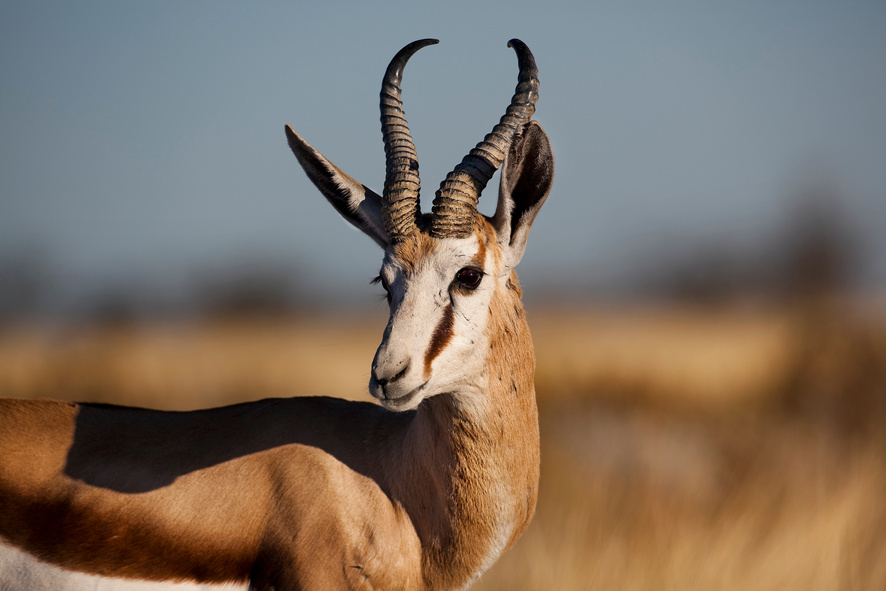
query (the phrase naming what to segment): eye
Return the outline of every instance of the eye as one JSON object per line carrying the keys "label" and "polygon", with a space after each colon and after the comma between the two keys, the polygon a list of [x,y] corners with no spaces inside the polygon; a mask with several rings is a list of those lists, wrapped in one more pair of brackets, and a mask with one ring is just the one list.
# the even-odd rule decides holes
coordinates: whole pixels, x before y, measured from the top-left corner
{"label": "eye", "polygon": [[379,275],[372,280],[370,284],[380,284],[384,290],[385,294],[385,298],[390,302],[391,300],[391,296],[389,287],[387,283],[381,275]]}
{"label": "eye", "polygon": [[462,286],[471,290],[475,289],[480,283],[484,274],[480,269],[469,267],[460,270],[456,275],[456,281]]}

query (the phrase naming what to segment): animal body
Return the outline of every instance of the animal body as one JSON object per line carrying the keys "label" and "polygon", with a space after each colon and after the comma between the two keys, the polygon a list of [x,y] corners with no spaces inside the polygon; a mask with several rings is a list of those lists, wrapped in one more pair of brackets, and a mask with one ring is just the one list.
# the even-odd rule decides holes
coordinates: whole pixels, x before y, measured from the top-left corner
{"label": "animal body", "polygon": [[[523,42],[511,40],[520,64],[516,93],[500,122],[443,181],[428,214],[420,212],[418,163],[399,97],[403,67],[414,52],[436,40],[421,40],[404,47],[388,65],[381,91],[382,128],[387,156],[386,183],[381,197],[344,173],[286,126],[288,143],[307,174],[338,212],[385,249],[379,279],[387,294],[391,315],[374,359],[368,388],[381,405],[328,398],[273,399],[193,412],[166,412],[117,406],[0,399],[0,589],[63,591],[86,589],[441,590],[468,588],[521,535],[534,513],[539,475],[539,432],[533,380],[534,354],[514,267],[522,257],[530,227],[552,184],[553,158],[547,135],[532,118],[539,83],[533,56]],[[483,187],[503,163],[498,205],[492,218],[477,213],[476,204]]]}

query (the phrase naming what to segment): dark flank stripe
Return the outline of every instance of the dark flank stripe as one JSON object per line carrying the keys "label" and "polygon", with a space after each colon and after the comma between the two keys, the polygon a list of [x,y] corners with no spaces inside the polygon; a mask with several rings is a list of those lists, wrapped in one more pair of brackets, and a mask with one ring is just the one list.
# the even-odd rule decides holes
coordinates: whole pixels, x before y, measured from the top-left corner
{"label": "dark flank stripe", "polygon": [[443,315],[440,322],[434,331],[428,348],[425,355],[424,366],[424,374],[426,379],[430,375],[432,362],[443,350],[449,343],[453,335],[454,314],[451,301],[443,311]]}

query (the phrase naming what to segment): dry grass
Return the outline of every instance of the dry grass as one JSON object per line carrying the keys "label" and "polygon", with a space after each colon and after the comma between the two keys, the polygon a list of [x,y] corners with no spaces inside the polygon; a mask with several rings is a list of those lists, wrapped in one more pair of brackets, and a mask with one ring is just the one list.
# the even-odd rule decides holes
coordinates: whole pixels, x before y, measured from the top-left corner
{"label": "dry grass", "polygon": [[[96,327],[50,331],[27,327],[0,333],[0,394],[16,397],[55,397],[123,403],[175,409],[195,408],[234,400],[305,394],[363,398],[371,361],[384,324],[384,318],[327,318],[177,325],[166,324]],[[768,395],[781,385],[790,366],[791,346],[788,318],[776,313],[707,312],[652,308],[613,311],[588,309],[529,313],[538,356],[537,381],[541,402],[591,393],[659,401],[664,399],[694,407],[738,406]]]}
{"label": "dry grass", "polygon": [[837,439],[783,422],[755,426],[713,425],[646,417],[634,411],[625,415],[598,408],[579,414],[573,409],[545,417],[543,478],[537,518],[522,539],[481,580],[476,589],[543,590],[780,590],[886,589],[886,479],[882,447],[847,447]]}
{"label": "dry grass", "polygon": [[353,399],[368,399],[367,387],[370,365],[384,321],[355,323],[339,318],[310,319],[175,325],[169,324],[117,327],[86,327],[54,331],[26,326],[0,335],[0,394],[10,397],[31,398],[45,397],[79,401],[105,402],[177,410],[201,408],[260,398],[300,395],[325,395]]}
{"label": "dry grass", "polygon": [[[698,310],[666,308],[529,311],[538,357],[537,385],[542,416],[543,470],[538,514],[526,534],[478,583],[476,589],[794,590],[886,590],[886,339],[882,316],[850,313],[847,307],[816,306],[799,310]],[[273,322],[143,326],[50,331],[25,328],[0,334],[0,395],[23,397],[52,397],[182,409],[295,393],[364,398],[369,366],[385,320],[380,317],[354,323],[353,319],[304,319]]]}
{"label": "dry grass", "polygon": [[793,352],[792,318],[781,310],[705,310],[649,306],[623,309],[585,308],[543,312],[529,316],[538,354],[537,379],[539,394],[545,401],[563,396],[573,398],[577,392],[641,399],[654,404],[668,398],[670,404],[717,410],[754,403],[768,396],[783,383]]}

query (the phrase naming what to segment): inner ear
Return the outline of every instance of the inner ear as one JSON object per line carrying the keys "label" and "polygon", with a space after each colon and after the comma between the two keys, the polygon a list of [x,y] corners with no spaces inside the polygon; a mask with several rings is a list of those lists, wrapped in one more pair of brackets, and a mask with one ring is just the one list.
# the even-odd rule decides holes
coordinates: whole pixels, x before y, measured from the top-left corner
{"label": "inner ear", "polygon": [[383,248],[389,246],[389,239],[384,228],[381,197],[342,171],[298,135],[288,124],[285,129],[289,145],[308,177],[339,213],[349,222],[364,232]]}
{"label": "inner ear", "polygon": [[522,133],[514,139],[504,162],[497,209],[492,222],[498,234],[499,243],[504,247],[514,251],[510,265],[515,265],[522,256],[530,226],[550,191],[552,185],[554,169],[553,153],[548,136],[537,122],[532,121],[525,125]]}

